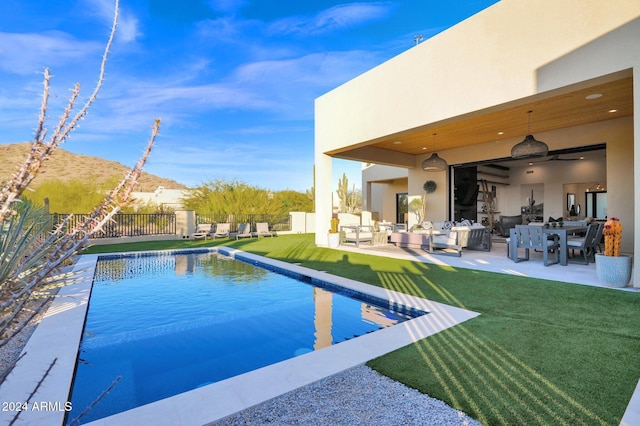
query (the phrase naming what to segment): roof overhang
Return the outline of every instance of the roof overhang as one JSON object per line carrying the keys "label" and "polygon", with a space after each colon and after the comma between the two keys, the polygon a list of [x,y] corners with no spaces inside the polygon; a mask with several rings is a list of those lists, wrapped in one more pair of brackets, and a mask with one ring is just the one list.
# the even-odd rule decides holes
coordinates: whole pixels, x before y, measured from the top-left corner
{"label": "roof overhang", "polygon": [[540,133],[589,124],[633,115],[633,74],[631,69],[619,72],[567,86],[480,110],[387,135],[325,153],[334,157],[357,161],[412,168],[416,163],[416,157],[433,151],[434,139],[433,135],[437,134],[437,151],[488,143],[514,138],[523,138],[528,132],[528,111],[534,111],[531,115],[531,133]]}

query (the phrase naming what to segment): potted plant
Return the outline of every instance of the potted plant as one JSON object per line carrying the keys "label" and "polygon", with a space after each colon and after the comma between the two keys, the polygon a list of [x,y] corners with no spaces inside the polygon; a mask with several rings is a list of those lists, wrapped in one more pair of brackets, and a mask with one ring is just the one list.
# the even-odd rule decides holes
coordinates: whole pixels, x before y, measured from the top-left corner
{"label": "potted plant", "polygon": [[622,232],[622,225],[618,218],[613,217],[604,224],[603,232],[605,243],[605,250],[603,254],[595,253],[596,263],[596,272],[599,279],[603,284],[612,287],[626,287],[630,281],[632,266],[632,257],[620,253]]}
{"label": "potted plant", "polygon": [[337,248],[340,242],[339,225],[339,219],[334,215],[331,220],[330,230],[328,236],[328,246],[331,248]]}
{"label": "potted plant", "polygon": [[431,180],[426,180],[423,185],[423,194],[421,198],[415,198],[410,202],[409,206],[416,216],[417,220],[416,225],[420,225],[426,218],[426,198],[427,194],[433,193],[437,189],[437,185],[435,181]]}
{"label": "potted plant", "polygon": [[420,223],[422,223],[424,219],[423,212],[423,206],[424,204],[423,199],[419,198],[414,198],[409,204],[410,209],[413,211],[416,216],[416,221],[417,219],[416,225],[420,225]]}

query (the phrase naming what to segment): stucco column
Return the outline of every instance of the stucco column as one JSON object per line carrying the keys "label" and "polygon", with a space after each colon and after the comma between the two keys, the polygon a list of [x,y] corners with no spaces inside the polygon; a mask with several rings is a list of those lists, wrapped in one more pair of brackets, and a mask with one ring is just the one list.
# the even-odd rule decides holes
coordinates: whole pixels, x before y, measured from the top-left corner
{"label": "stucco column", "polygon": [[196,219],[196,215],[195,211],[180,210],[175,212],[176,218],[176,235],[180,236],[183,238],[187,238],[195,232],[196,225],[195,223]]}
{"label": "stucco column", "polygon": [[316,150],[315,159],[316,184],[315,193],[315,241],[317,246],[328,246],[328,232],[330,228],[330,223],[332,212],[332,158]]}
{"label": "stucco column", "polygon": [[[363,178],[361,186],[362,190],[362,200],[363,204],[362,208],[363,210],[372,211],[372,203],[371,196],[372,186],[371,182],[367,181],[366,182]],[[381,213],[383,212],[378,212]]]}
{"label": "stucco column", "polygon": [[634,249],[633,272],[633,287],[640,287],[640,274],[638,266],[638,254],[640,254],[640,238],[638,238],[636,230],[640,230],[640,213],[637,207],[640,205],[640,149],[639,145],[640,139],[640,106],[640,62],[633,67],[633,93],[634,113],[633,117],[634,153],[634,165],[633,169],[634,195],[633,211],[634,223]]}

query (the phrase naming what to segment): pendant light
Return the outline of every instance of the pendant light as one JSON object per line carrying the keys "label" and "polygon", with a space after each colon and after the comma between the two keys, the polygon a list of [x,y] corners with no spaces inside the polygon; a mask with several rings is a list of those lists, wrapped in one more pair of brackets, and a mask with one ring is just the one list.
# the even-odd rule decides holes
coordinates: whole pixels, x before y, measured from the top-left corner
{"label": "pendant light", "polygon": [[544,157],[548,155],[548,146],[543,142],[536,140],[530,132],[530,119],[532,111],[528,111],[528,133],[523,141],[513,146],[511,152],[511,158]]}
{"label": "pendant light", "polygon": [[435,132],[433,135],[434,139],[433,143],[434,147],[434,151],[430,157],[422,162],[422,168],[424,171],[433,172],[445,171],[448,166],[447,162],[443,159],[439,157],[435,151],[435,139],[437,134]]}

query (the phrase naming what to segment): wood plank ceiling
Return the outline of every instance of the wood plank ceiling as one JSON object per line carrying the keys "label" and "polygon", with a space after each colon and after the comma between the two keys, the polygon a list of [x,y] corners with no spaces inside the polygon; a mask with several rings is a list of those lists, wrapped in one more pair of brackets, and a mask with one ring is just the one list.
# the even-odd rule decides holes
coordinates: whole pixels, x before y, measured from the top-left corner
{"label": "wood plank ceiling", "polygon": [[[531,133],[539,133],[633,115],[633,78],[624,73],[624,77],[585,87],[577,86],[550,94],[543,94],[509,104],[451,119],[441,123],[434,123],[383,137],[331,153],[338,157],[349,158],[349,151],[354,148],[372,147],[414,155],[420,155],[433,150],[434,132],[438,135],[436,139],[436,150],[462,147],[511,138],[523,138],[528,132],[528,111],[534,111],[530,114],[531,122]],[[603,95],[594,97],[597,93]]]}

